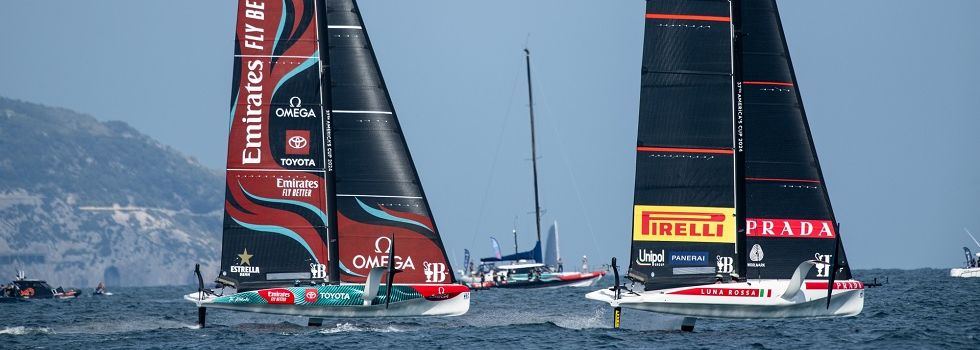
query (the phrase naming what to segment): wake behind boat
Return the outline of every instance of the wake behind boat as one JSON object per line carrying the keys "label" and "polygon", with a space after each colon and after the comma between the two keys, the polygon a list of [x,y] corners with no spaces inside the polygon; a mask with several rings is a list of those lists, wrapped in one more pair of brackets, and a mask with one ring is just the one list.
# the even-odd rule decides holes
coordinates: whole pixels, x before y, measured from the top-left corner
{"label": "wake behind boat", "polygon": [[[469,289],[456,282],[357,6],[354,0],[306,0],[264,1],[239,1],[229,141],[221,267],[217,290],[206,290],[199,270],[199,291],[184,296],[199,306],[199,321],[203,327],[206,307],[311,317],[310,324],[318,324],[321,317],[444,316],[464,314],[469,308]],[[223,295],[225,289],[235,290],[233,294]]]}
{"label": "wake behind boat", "polygon": [[851,277],[838,226],[817,157],[774,0],[713,0],[709,1],[647,0],[640,111],[636,153],[636,171],[631,255],[627,275],[631,284],[621,284],[618,267],[613,263],[615,286],[587,294],[588,298],[609,303],[614,309],[614,327],[619,327],[621,307],[686,316],[682,329],[692,331],[696,318],[808,318],[854,316],[863,309],[864,285]]}

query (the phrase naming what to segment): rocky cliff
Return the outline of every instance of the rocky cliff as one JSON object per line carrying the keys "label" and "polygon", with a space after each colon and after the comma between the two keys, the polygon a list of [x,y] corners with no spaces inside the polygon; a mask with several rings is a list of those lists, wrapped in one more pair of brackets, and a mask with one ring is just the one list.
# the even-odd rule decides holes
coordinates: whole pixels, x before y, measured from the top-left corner
{"label": "rocky cliff", "polygon": [[54,285],[91,288],[102,279],[109,284],[126,286],[188,284],[193,280],[193,263],[201,262],[203,271],[217,271],[220,246],[221,208],[224,191],[221,171],[210,169],[118,121],[101,122],[92,117],[61,108],[53,108],[0,97],[0,282],[10,280],[17,269],[25,270],[30,277],[46,279]]}

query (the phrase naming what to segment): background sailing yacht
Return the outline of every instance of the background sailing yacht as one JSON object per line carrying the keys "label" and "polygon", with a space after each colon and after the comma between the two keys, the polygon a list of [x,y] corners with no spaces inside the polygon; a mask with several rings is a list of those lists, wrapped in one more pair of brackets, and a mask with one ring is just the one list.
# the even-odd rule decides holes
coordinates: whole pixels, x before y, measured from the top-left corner
{"label": "background sailing yacht", "polygon": [[[561,259],[558,244],[558,224],[556,220],[550,227],[546,241],[543,255],[541,255],[541,243],[537,242],[534,249],[505,256],[497,255],[493,257],[482,258],[479,266],[468,271],[464,271],[459,279],[472,289],[505,288],[546,288],[569,287],[587,287],[596,285],[607,272],[603,270],[588,271],[586,265],[579,271],[565,270],[564,263]],[[467,249],[463,266],[469,266],[469,253]],[[541,263],[535,258],[536,254],[542,257]],[[503,265],[496,265],[500,262],[511,262]],[[574,263],[568,266],[574,269]]]}
{"label": "background sailing yacht", "polygon": [[[535,125],[534,103],[529,48],[524,48],[528,93],[530,130],[531,137],[532,169],[536,242],[531,250],[523,252],[517,251],[517,231],[515,226],[515,254],[500,257],[498,250],[495,257],[482,258],[479,269],[467,271],[461,279],[473,288],[502,287],[500,288],[545,288],[571,286],[578,287],[585,287],[594,285],[605,275],[605,271],[595,271],[565,272],[562,265],[558,245],[558,225],[557,221],[551,226],[546,247],[542,248],[541,229],[541,221],[542,213],[539,197],[538,174]],[[510,261],[515,263],[507,265],[495,265],[495,262]],[[468,263],[464,263],[464,269],[469,269]],[[544,255],[543,249],[549,254]]]}
{"label": "background sailing yacht", "polygon": [[227,167],[221,266],[217,283],[236,289],[236,294],[221,296],[202,289],[185,297],[199,305],[202,326],[205,307],[314,317],[310,324],[318,324],[320,317],[460,315],[469,309],[469,289],[456,283],[453,274],[357,6],[354,0],[297,0],[260,2],[243,0],[239,2]]}
{"label": "background sailing yacht", "polygon": [[588,294],[591,299],[605,301],[616,307],[617,328],[619,306],[687,316],[683,329],[693,330],[694,317],[742,318],[778,318],[852,316],[863,308],[863,283],[852,279],[816,153],[774,0],[647,1],[635,182],[632,243],[628,274],[636,289],[624,292],[617,287]]}

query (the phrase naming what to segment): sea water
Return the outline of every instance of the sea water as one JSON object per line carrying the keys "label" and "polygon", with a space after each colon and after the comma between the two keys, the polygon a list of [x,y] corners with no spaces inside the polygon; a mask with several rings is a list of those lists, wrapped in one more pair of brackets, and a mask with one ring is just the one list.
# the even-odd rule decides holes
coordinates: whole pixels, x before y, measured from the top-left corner
{"label": "sea water", "polygon": [[[833,349],[837,348],[878,349],[980,349],[980,278],[966,279],[948,277],[948,270],[924,269],[920,270],[857,270],[856,277],[867,282],[876,277],[889,282],[882,287],[866,289],[864,312],[855,317],[835,319],[784,320],[699,320],[693,333],[679,332],[681,318],[625,309],[623,313],[623,330],[611,329],[612,311],[607,305],[585,299],[583,294],[595,288],[565,288],[545,290],[493,290],[473,292],[470,311],[463,316],[444,318],[357,319],[325,319],[322,327],[306,327],[306,318],[209,310],[207,328],[196,327],[197,310],[192,303],[180,299],[194,287],[113,288],[114,296],[99,297],[89,294],[73,300],[40,300],[0,304],[0,349],[43,348],[113,349],[118,348],[179,349],[219,348],[224,349],[417,349],[456,348],[501,349],[650,348],[663,349],[734,348],[783,349]],[[601,285],[611,285],[608,277]]]}

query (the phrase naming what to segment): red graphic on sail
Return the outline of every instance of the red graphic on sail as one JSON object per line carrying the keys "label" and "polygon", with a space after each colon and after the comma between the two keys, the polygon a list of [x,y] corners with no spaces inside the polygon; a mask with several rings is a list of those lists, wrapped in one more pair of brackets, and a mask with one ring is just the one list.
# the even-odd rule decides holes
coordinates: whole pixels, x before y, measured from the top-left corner
{"label": "red graphic on sail", "polygon": [[389,266],[388,255],[393,239],[395,244],[394,265],[403,272],[396,275],[395,283],[453,283],[452,272],[443,252],[432,229],[431,219],[421,215],[397,211],[382,206],[378,209],[359,202],[363,206],[357,214],[381,224],[371,224],[352,219],[342,213],[338,213],[338,232],[341,243],[340,257],[343,267],[347,269],[342,277],[343,282],[363,283],[371,268]]}
{"label": "red graphic on sail", "polygon": [[[319,64],[316,37],[315,9],[312,1],[297,0],[281,1],[257,1],[240,1],[237,34],[236,66],[241,68],[235,74],[237,84],[230,123],[228,158],[228,169],[281,169],[285,167],[278,158],[284,154],[274,154],[275,149],[283,150],[277,142],[283,135],[273,131],[288,125],[302,124],[310,129],[321,128],[321,119],[317,116],[319,112],[318,89],[294,88],[287,92],[285,87],[292,80],[302,76],[310,82],[293,82],[299,86],[320,86],[317,75],[300,75],[306,71],[314,71]],[[311,108],[312,115],[303,110],[303,118],[287,117],[283,110],[289,108],[289,99],[305,101],[305,106]],[[309,147],[317,145],[317,141],[306,135],[306,146],[301,148],[305,153],[285,153],[290,154],[309,154]],[[297,149],[286,146],[286,152]],[[308,169],[310,162],[303,162]]]}
{"label": "red graphic on sail", "polygon": [[225,207],[226,213],[239,225],[261,234],[282,235],[292,239],[310,253],[312,258],[321,263],[326,263],[328,259],[327,246],[322,237],[328,224],[325,206],[325,183],[323,178],[312,174],[297,172],[251,171],[239,171],[229,170],[226,177],[229,193],[235,204],[226,201]]}

